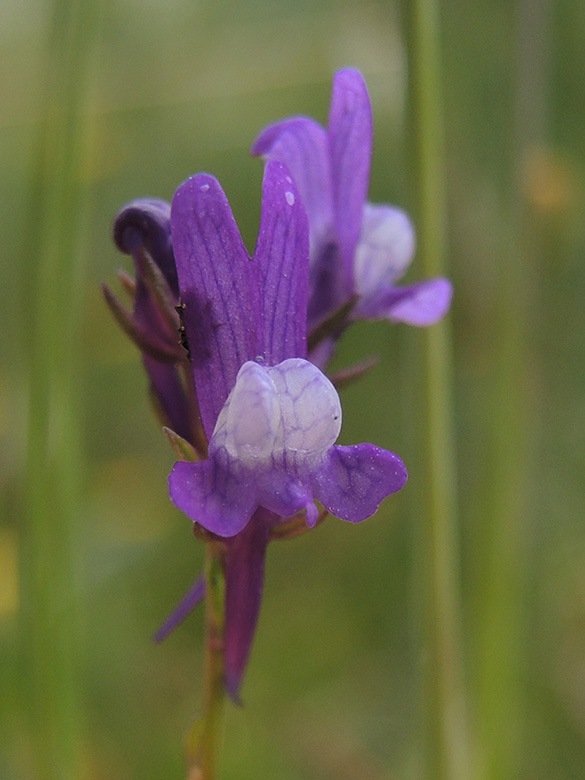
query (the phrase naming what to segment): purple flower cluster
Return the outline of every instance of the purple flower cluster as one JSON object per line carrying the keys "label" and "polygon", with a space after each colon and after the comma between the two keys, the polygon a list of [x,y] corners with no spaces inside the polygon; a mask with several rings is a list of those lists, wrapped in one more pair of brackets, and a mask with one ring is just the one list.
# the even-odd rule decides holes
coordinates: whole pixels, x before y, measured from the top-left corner
{"label": "purple flower cluster", "polygon": [[[157,409],[188,457],[175,464],[169,477],[170,498],[193,522],[196,533],[224,541],[225,549],[225,667],[227,691],[236,699],[251,644],[261,598],[265,549],[270,538],[294,516],[312,527],[320,516],[315,501],[327,512],[354,523],[373,514],[384,497],[402,488],[407,470],[397,455],[368,443],[340,447],[336,442],[341,426],[341,405],[336,388],[323,371],[340,333],[356,318],[381,318],[424,326],[438,320],[448,308],[452,288],[444,278],[398,288],[394,283],[406,269],[414,250],[414,233],[406,215],[393,207],[366,203],[371,143],[371,111],[363,79],[357,71],[348,69],[335,74],[328,130],[306,117],[288,118],[262,131],[252,148],[265,159],[259,234],[252,258],[247,254],[225,195],[214,177],[196,173],[176,190],[171,206],[159,200],[137,200],[122,209],[115,220],[114,237],[119,248],[133,257],[137,281],[121,278],[134,303],[130,313],[107,287],[105,297],[119,323],[140,347]],[[156,635],[165,636],[204,595],[203,582],[197,581]]]}

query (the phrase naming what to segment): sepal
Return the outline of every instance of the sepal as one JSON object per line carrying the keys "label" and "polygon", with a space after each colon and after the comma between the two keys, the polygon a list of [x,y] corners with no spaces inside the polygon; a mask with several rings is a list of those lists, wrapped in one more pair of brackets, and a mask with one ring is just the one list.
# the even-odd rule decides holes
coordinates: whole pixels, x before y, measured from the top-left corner
{"label": "sepal", "polygon": [[175,307],[176,300],[161,270],[144,247],[138,247],[134,255],[138,274],[141,278],[146,288],[151,295],[151,299],[157,311],[168,328],[171,334],[177,334],[179,329],[179,318]]}
{"label": "sepal", "polygon": [[117,276],[122,288],[132,304],[133,303],[136,295],[137,285],[135,279],[128,273],[122,269],[117,270]]}
{"label": "sepal", "polygon": [[349,324],[349,320],[351,313],[359,299],[358,294],[353,294],[347,301],[323,318],[313,327],[308,335],[307,342],[307,352],[311,352],[324,341],[329,338],[337,339]]}
{"label": "sepal", "polygon": [[102,283],[102,290],[106,303],[118,325],[143,353],[162,363],[175,363],[182,359],[180,344],[177,338],[177,345],[173,346],[155,337],[142,326],[138,324],[132,313],[126,308],[112,290],[106,284]]}
{"label": "sepal", "polygon": [[163,431],[172,449],[179,458],[183,461],[196,461],[200,460],[200,456],[195,448],[186,440],[169,427],[164,426]]}
{"label": "sepal", "polygon": [[307,525],[306,512],[300,512],[284,521],[271,526],[269,536],[269,540],[284,540],[304,534],[323,522],[330,513],[325,509],[321,509],[318,513],[317,518],[313,525]]}
{"label": "sepal", "polygon": [[365,375],[378,362],[379,358],[375,355],[371,355],[359,362],[343,368],[330,374],[328,377],[337,390],[351,384]]}

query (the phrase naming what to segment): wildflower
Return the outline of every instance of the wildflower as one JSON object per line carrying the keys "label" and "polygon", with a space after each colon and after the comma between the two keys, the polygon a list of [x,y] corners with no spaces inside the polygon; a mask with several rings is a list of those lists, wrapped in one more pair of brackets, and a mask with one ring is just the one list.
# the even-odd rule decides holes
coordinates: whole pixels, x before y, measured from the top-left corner
{"label": "wildflower", "polygon": [[196,462],[182,461],[175,464],[169,478],[170,499],[198,525],[226,540],[226,686],[236,696],[256,621],[262,585],[264,553],[271,529],[297,513],[304,512],[309,526],[317,520],[316,498],[331,513],[355,523],[373,514],[382,499],[402,486],[407,474],[399,456],[368,443],[346,446],[334,445],[341,426],[341,406],[335,388],[316,366],[306,360],[308,276],[308,228],[304,209],[286,166],[271,160],[265,168],[259,236],[252,258],[248,256],[225,196],[216,180],[208,174],[196,174],[176,191],[171,208],[172,238],[184,324],[203,431],[209,443],[207,459]]}
{"label": "wildflower", "polygon": [[448,309],[451,296],[451,284],[445,278],[436,278],[400,287],[395,284],[409,266],[415,249],[414,231],[406,213],[392,206],[366,203],[372,140],[372,122],[369,98],[361,73],[353,69],[342,69],[335,74],[327,130],[309,117],[298,116],[285,119],[267,127],[258,136],[252,147],[252,153],[283,162],[289,168],[307,211],[310,234],[310,268],[309,327],[313,328],[345,306],[350,319],[385,319],[421,326],[429,325],[440,319]]}

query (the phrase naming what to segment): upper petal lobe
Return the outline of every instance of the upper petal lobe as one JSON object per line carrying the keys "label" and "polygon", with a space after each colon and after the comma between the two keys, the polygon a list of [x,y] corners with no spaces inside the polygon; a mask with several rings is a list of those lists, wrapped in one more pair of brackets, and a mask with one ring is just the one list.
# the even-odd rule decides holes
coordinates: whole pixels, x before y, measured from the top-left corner
{"label": "upper petal lobe", "polygon": [[331,167],[327,134],[323,127],[313,120],[305,117],[292,117],[269,126],[260,133],[252,147],[252,153],[284,163],[288,168],[297,187],[309,219],[311,246],[316,247],[321,245],[331,231],[334,222],[331,177]]}

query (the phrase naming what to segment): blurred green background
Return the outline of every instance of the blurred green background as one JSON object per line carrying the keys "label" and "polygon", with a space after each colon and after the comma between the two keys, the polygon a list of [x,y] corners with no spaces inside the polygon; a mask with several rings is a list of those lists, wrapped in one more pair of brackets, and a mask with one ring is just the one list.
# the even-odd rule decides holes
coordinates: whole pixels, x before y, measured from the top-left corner
{"label": "blurred green background", "polygon": [[[82,121],[77,129],[81,189],[72,216],[76,300],[60,302],[73,349],[63,372],[74,389],[77,482],[73,492],[75,586],[80,617],[76,631],[78,726],[83,780],[183,778],[182,737],[198,711],[201,689],[202,614],[198,611],[159,647],[149,637],[199,571],[203,552],[186,519],[168,502],[165,479],[174,458],[150,412],[139,355],[110,319],[97,282],[115,283],[115,269],[129,266],[110,241],[111,218],[122,203],[141,195],[170,198],[177,184],[195,171],[212,171],[226,190],[249,250],[256,238],[262,165],[246,151],[261,126],[287,114],[304,113],[326,121],[332,72],[345,64],[361,68],[371,93],[375,130],[370,198],[416,210],[407,118],[407,60],[404,21],[410,5],[364,0],[240,0],[122,0],[100,4],[79,50]],[[451,321],[454,343],[454,428],[457,458],[463,630],[469,721],[476,775],[502,780],[577,780],[585,776],[585,226],[584,212],[585,134],[585,4],[580,0],[506,0],[472,3],[444,0],[441,9],[448,213],[448,263],[455,290]],[[371,441],[403,454],[410,472],[409,484],[371,519],[357,527],[333,519],[298,540],[274,543],[269,549],[264,604],[243,691],[244,708],[228,707],[223,764],[224,780],[275,778],[279,780],[414,780],[421,776],[421,728],[417,532],[418,458],[415,354],[420,331],[378,323],[358,325],[340,342],[337,366],[375,352],[381,359],[365,380],[345,390],[342,442]],[[26,440],[30,366],[44,310],[36,304],[39,229],[38,140],[47,107],[47,75],[60,47],[49,35],[54,14],[66,14],[67,3],[4,0],[0,6],[0,196],[2,221],[0,310],[0,779],[29,780],[33,775],[27,692],[27,634],[19,631],[27,505]],[[505,755],[490,774],[488,752],[498,749]],[[416,257],[408,278],[418,277]]]}

